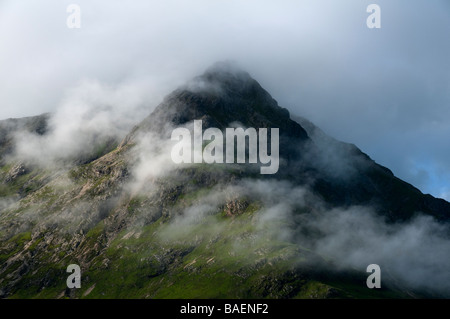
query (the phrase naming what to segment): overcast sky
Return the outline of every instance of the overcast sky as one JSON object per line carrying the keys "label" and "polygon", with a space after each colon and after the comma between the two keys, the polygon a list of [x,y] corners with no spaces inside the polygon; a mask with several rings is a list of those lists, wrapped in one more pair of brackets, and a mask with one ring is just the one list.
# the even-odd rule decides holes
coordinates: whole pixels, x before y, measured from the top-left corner
{"label": "overcast sky", "polygon": [[[236,61],[267,89],[278,102],[293,113],[306,117],[335,138],[355,144],[379,163],[388,167],[398,176],[420,188],[424,192],[450,200],[450,0],[419,1],[405,0],[326,0],[264,1],[259,0],[145,1],[132,1],[133,5],[120,1],[6,1],[0,2],[0,118],[29,116],[55,110],[71,90],[87,80],[94,80],[111,87],[124,86],[135,88],[146,102],[150,110],[168,93],[218,60],[231,59]],[[66,7],[73,2],[81,7],[81,29],[68,29]],[[381,7],[381,29],[367,29],[367,5],[375,3]]]}

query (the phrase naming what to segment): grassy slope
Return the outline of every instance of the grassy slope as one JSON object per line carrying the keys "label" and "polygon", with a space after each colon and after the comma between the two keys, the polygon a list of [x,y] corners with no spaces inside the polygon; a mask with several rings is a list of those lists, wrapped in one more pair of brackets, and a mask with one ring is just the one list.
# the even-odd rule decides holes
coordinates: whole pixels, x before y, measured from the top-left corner
{"label": "grassy slope", "polygon": [[[146,212],[150,199],[142,195],[122,199],[101,220],[83,231],[70,232],[47,227],[39,227],[39,221],[31,224],[25,231],[3,240],[0,247],[0,289],[14,281],[9,298],[59,298],[63,297],[90,298],[355,298],[405,297],[405,295],[385,288],[378,291],[370,290],[365,287],[366,274],[357,273],[342,275],[336,275],[316,270],[307,263],[312,258],[318,258],[305,248],[277,239],[256,223],[260,203],[251,203],[236,216],[227,216],[223,210],[207,216],[199,222],[174,228],[172,215],[163,214],[141,226],[128,226],[118,229],[116,220],[120,214],[126,215],[123,220],[128,221]],[[35,188],[26,189],[18,207],[2,212],[0,223],[4,227],[10,219],[18,216],[34,205],[42,215],[48,217],[60,214],[76,194],[84,194],[77,200],[94,202],[104,200],[105,193],[110,192],[114,171],[124,165],[119,155],[109,159],[80,166],[68,174],[75,183],[62,190],[51,183]],[[168,191],[169,211],[187,207],[209,191],[205,188],[198,188],[187,193]],[[82,289],[66,289],[66,268],[71,263],[80,264],[82,269]],[[27,178],[40,175],[35,170],[12,183],[7,194],[20,193]],[[198,178],[192,178],[192,184],[198,185]]]}

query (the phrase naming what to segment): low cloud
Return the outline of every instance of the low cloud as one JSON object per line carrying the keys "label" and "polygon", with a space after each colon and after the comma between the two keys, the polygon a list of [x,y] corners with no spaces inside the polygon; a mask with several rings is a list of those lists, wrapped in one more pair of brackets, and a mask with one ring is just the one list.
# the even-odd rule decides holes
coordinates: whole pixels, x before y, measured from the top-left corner
{"label": "low cloud", "polygon": [[60,106],[50,118],[48,124],[48,132],[43,135],[39,135],[25,131],[20,131],[15,134],[15,158],[21,161],[43,167],[53,167],[75,159],[92,156],[99,152],[108,144],[117,143],[129,132],[131,128],[150,112],[151,108],[147,106],[145,86],[130,84],[114,86],[108,86],[97,81],[85,81],[77,87],[69,91],[65,99],[61,102]]}
{"label": "low cloud", "polygon": [[327,209],[325,205],[305,187],[297,187],[285,181],[265,181],[243,180],[231,185],[218,185],[183,210],[181,214],[174,217],[170,223],[160,235],[163,241],[172,240],[195,243],[200,240],[212,240],[228,230],[225,221],[211,218],[225,208],[227,203],[235,199],[260,203],[252,218],[246,221],[255,227],[246,241],[237,236],[234,248],[238,251],[255,249],[255,244],[268,238],[267,249],[273,243],[281,241],[292,243],[308,249],[321,257],[307,262],[315,263],[319,260],[327,260],[331,263],[320,262],[319,267],[333,267],[333,270],[357,270],[364,274],[367,266],[374,263],[380,265],[382,272],[382,282],[398,285],[412,291],[424,291],[446,295],[450,295],[450,249],[449,226],[441,224],[427,216],[419,215],[409,222],[390,224],[370,207],[357,206],[346,208]]}

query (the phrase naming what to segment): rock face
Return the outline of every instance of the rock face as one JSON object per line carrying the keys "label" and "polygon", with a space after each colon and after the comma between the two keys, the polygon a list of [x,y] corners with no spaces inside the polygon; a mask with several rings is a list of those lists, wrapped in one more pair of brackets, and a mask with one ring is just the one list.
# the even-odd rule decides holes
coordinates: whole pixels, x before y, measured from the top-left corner
{"label": "rock face", "polygon": [[[283,108],[248,74],[227,63],[218,63],[187,84],[168,95],[152,114],[136,126],[117,147],[98,158],[73,162],[70,167],[53,171],[36,167],[27,168],[18,163],[3,163],[0,172],[0,195],[5,204],[0,205],[0,297],[83,298],[263,298],[328,298],[361,296],[360,283],[367,279],[364,271],[346,271],[328,272],[329,261],[283,236],[279,230],[300,228],[308,213],[321,214],[313,200],[320,200],[324,207],[336,208],[357,205],[370,205],[391,222],[406,222],[418,211],[444,222],[449,220],[450,204],[422,193],[412,186],[396,178],[388,169],[378,165],[356,147],[328,137],[307,120],[293,117]],[[214,127],[223,129],[235,123],[247,127],[280,129],[280,170],[274,175],[257,175],[245,165],[229,167],[200,164],[177,168],[166,173],[143,178],[136,171],[141,159],[146,157],[151,165],[158,155],[142,156],[139,136],[152,133],[163,139],[170,139],[170,129],[199,119],[203,120],[203,128]],[[387,284],[383,291],[366,291],[364,297],[410,297],[409,287]],[[66,267],[74,262],[82,267],[82,290],[66,289]],[[314,195],[312,202],[306,197],[287,204],[280,189],[293,190],[306,189]],[[271,201],[277,202],[279,207],[292,206],[293,219],[275,219],[270,208]],[[44,115],[33,129],[40,134],[45,134]],[[4,153],[10,140],[3,138],[0,144]],[[4,122],[0,122],[0,130],[5,130]]]}
{"label": "rock face", "polygon": [[27,173],[28,171],[28,169],[21,163],[20,163],[10,168],[12,169],[8,172],[4,181],[7,183],[11,182],[17,179],[18,177],[23,175]]}

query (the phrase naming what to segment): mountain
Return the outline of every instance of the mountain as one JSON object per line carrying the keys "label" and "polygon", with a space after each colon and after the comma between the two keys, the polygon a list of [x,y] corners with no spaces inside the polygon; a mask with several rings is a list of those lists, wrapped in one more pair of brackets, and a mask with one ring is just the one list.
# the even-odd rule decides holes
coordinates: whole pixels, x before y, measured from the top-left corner
{"label": "mountain", "polygon": [[[377,164],[355,146],[334,140],[304,118],[293,116],[278,104],[250,75],[231,64],[222,62],[211,66],[205,73],[168,95],[161,104],[120,142],[102,139],[95,140],[95,152],[81,155],[59,166],[44,166],[14,157],[14,132],[21,128],[45,136],[48,115],[27,119],[0,121],[2,159],[0,171],[0,296],[4,298],[334,298],[398,298],[447,296],[447,288],[418,285],[398,271],[399,263],[387,264],[388,274],[381,289],[368,289],[365,284],[368,273],[355,263],[348,265],[323,249],[330,234],[334,234],[337,218],[356,210],[358,216],[382,222],[390,235],[398,225],[411,225],[419,214],[446,228],[450,215],[450,203],[422,194],[419,190],[394,176],[390,170]],[[202,120],[203,129],[232,127],[279,128],[280,166],[276,174],[261,175],[254,164],[194,164],[176,165],[170,161],[170,133],[177,127],[189,127],[194,120]],[[70,263],[80,265],[82,272],[81,289],[70,289],[66,287],[67,267]],[[355,223],[348,232],[357,234],[362,224]],[[13,127],[5,123],[32,123]],[[380,238],[379,246],[388,244]]]}
{"label": "mountain", "polygon": [[280,157],[287,160],[284,164],[285,169],[280,169],[277,177],[290,179],[300,183],[307,179],[314,180],[314,190],[333,205],[376,205],[379,212],[386,215],[391,221],[406,220],[410,218],[418,211],[431,215],[439,220],[448,220],[450,215],[450,205],[446,201],[422,194],[418,189],[396,178],[390,170],[377,164],[355,146],[335,140],[327,136],[311,123],[297,116],[294,121],[287,110],[278,106],[277,102],[247,73],[225,63],[218,63],[184,87],[172,92],[158,108],[138,126],[126,140],[131,140],[138,132],[147,131],[163,132],[163,126],[169,123],[175,126],[183,125],[196,119],[203,119],[203,128],[217,127],[223,130],[231,123],[239,122],[245,127],[280,127]]}

